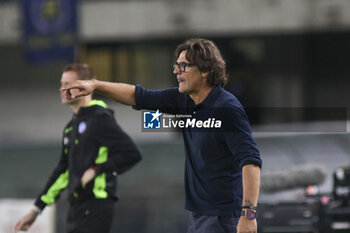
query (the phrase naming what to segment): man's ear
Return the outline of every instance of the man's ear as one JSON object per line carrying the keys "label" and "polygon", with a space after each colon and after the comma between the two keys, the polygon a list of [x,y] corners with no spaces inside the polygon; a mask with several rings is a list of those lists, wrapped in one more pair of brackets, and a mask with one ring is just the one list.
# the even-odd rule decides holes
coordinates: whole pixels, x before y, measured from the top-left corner
{"label": "man's ear", "polygon": [[203,78],[207,78],[209,74],[208,70],[207,72],[201,72],[201,77]]}

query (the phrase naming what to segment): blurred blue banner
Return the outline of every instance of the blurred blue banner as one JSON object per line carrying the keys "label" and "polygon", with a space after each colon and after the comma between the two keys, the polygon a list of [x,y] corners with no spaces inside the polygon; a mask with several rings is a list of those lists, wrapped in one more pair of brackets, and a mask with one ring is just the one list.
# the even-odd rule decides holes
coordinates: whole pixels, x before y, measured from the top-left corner
{"label": "blurred blue banner", "polygon": [[23,16],[23,30],[25,54],[26,60],[30,63],[42,63],[52,61],[62,60],[68,62],[72,62],[74,58],[75,47],[77,43],[77,39],[78,35],[77,30],[77,0],[21,0]]}

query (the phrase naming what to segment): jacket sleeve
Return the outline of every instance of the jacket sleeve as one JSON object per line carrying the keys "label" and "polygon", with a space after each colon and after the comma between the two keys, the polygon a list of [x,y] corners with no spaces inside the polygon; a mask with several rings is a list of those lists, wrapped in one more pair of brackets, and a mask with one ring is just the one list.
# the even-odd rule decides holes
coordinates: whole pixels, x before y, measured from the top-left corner
{"label": "jacket sleeve", "polygon": [[100,145],[99,152],[98,156],[95,162],[95,170],[97,175],[106,172],[116,172],[120,174],[126,171],[132,167],[141,160],[141,154],[135,143],[132,140],[120,127],[112,116],[104,114],[104,115],[99,116],[96,123],[97,129],[95,136]]}
{"label": "jacket sleeve", "polygon": [[170,88],[163,90],[152,90],[146,89],[139,85],[136,85],[135,99],[136,105],[132,107],[136,110],[147,109],[151,110],[155,110],[159,109],[161,112],[175,114],[181,112],[181,109],[185,109],[185,95],[178,92],[178,88]]}
{"label": "jacket sleeve", "polygon": [[223,122],[223,131],[225,140],[227,145],[229,149],[235,157],[239,164],[241,168],[248,164],[254,164],[262,168],[262,162],[259,151],[255,142],[253,138],[251,130],[248,119],[243,109],[238,107],[224,108],[224,114],[222,114]]}
{"label": "jacket sleeve", "polygon": [[54,203],[58,200],[59,197],[61,192],[68,187],[69,180],[68,163],[68,157],[66,152],[65,154],[65,149],[62,145],[62,150],[61,157],[58,163],[58,164],[52,173],[44,188],[35,201],[35,206],[42,210],[47,206],[45,205],[50,205]]}

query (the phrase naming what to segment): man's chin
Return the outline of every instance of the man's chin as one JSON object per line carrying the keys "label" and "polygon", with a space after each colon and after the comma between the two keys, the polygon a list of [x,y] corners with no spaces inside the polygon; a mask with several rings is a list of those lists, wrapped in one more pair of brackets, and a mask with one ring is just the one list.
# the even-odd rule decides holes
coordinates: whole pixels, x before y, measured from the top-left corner
{"label": "man's chin", "polygon": [[181,93],[185,93],[185,89],[183,87],[182,88],[180,84],[178,87],[178,91]]}

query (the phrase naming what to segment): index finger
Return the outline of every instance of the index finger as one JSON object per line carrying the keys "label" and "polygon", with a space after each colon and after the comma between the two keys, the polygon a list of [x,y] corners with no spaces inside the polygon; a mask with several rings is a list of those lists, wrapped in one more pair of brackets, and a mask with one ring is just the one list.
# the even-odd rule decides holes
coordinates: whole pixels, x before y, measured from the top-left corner
{"label": "index finger", "polygon": [[66,86],[61,88],[63,92],[64,91],[69,91],[73,89],[80,89],[81,87],[81,86],[78,82],[74,82],[74,83],[69,84]]}

